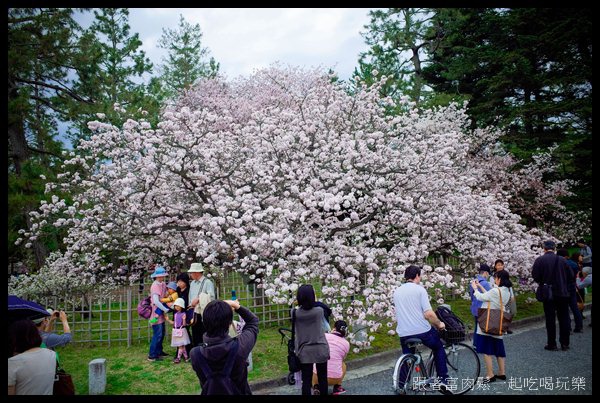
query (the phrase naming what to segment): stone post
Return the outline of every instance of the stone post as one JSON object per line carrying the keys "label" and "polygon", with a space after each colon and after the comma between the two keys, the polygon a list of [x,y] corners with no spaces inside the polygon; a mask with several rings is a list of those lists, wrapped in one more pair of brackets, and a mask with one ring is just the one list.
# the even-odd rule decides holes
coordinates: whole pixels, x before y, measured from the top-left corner
{"label": "stone post", "polygon": [[95,395],[104,394],[106,386],[106,359],[102,358],[98,358],[93,360],[89,362],[89,395]]}

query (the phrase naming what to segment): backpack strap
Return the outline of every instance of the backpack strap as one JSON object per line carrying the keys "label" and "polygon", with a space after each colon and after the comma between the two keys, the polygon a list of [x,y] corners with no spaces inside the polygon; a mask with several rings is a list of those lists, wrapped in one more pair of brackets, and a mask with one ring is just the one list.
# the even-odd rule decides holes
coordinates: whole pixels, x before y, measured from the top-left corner
{"label": "backpack strap", "polygon": [[239,348],[239,344],[235,338],[233,344],[230,348],[225,366],[222,372],[225,377],[230,377],[237,354]]}
{"label": "backpack strap", "polygon": [[292,319],[292,327],[291,340],[295,340],[295,313],[296,309],[294,308],[292,308],[292,315],[291,313]]}
{"label": "backpack strap", "polygon": [[[231,373],[237,352],[239,348],[239,344],[236,338],[233,339],[233,346],[231,346],[228,353],[226,362],[222,372],[224,376],[229,377]],[[204,356],[204,348],[210,345],[204,343],[204,344],[200,346],[199,363],[201,369],[207,378],[212,378],[213,372],[210,368],[206,359]],[[213,345],[222,344],[227,342],[222,342],[220,343],[210,344]]]}
{"label": "backpack strap", "polygon": [[58,352],[55,351],[56,359],[56,371],[62,370],[62,367],[60,361]]}

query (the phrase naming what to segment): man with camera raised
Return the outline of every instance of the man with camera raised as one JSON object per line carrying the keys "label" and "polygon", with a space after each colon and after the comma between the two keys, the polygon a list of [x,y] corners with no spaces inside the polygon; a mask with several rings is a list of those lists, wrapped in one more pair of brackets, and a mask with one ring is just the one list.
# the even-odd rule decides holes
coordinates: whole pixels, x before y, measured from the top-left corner
{"label": "man with camera raised", "polygon": [[[54,347],[63,346],[69,343],[72,339],[71,331],[67,319],[66,313],[63,311],[54,311],[51,309],[47,311],[51,313],[50,318],[46,317],[34,320],[34,321],[42,338],[42,342],[45,347],[50,349],[54,349]],[[51,331],[57,318],[60,318],[63,326],[63,334],[59,335]]]}

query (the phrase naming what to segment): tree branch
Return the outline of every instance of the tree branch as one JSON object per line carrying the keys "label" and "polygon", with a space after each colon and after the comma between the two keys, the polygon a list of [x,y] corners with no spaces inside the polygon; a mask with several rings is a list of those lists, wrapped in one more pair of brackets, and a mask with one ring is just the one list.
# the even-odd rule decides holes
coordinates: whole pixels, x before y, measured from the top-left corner
{"label": "tree branch", "polygon": [[27,147],[30,151],[41,154],[50,155],[58,158],[62,160],[63,160],[62,156],[56,154],[52,152],[39,149],[32,147],[28,145]]}
{"label": "tree branch", "polygon": [[15,81],[28,84],[36,85],[56,90],[65,93],[70,96],[74,99],[88,104],[94,104],[94,100],[87,100],[81,97],[68,88],[62,88],[56,85],[50,84],[45,82],[33,80],[28,80],[20,78],[15,78]]}

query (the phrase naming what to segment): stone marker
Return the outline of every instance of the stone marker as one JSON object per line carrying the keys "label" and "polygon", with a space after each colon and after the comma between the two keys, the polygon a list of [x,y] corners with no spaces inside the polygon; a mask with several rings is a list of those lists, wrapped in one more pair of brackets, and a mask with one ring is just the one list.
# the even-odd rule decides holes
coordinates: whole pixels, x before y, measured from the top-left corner
{"label": "stone marker", "polygon": [[93,360],[89,362],[89,395],[96,395],[105,393],[106,383],[106,359],[102,358],[98,358]]}

